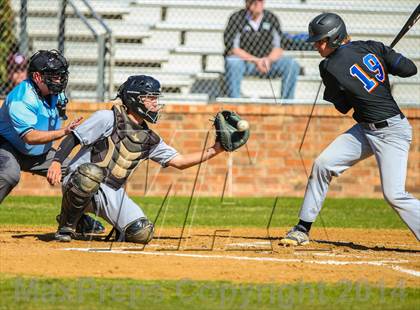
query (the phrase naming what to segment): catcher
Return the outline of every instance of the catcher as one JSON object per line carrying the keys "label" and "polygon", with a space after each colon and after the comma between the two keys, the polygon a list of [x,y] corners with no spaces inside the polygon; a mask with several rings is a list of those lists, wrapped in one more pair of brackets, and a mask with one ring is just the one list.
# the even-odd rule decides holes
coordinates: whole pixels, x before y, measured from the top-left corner
{"label": "catcher", "polygon": [[70,164],[68,174],[64,179],[62,187],[63,193],[59,226],[55,235],[56,241],[69,242],[72,238],[77,237],[75,229],[78,221],[84,212],[96,213],[116,229],[119,237],[118,241],[123,241],[147,244],[153,238],[154,226],[147,218],[142,209],[129,198],[125,190],[125,182],[143,160],[150,159],[165,167],[170,166],[180,169],[185,169],[212,158],[225,150],[232,151],[245,143],[249,135],[249,131],[243,131],[238,135],[233,125],[240,119],[236,114],[224,111],[216,116],[215,125],[217,129],[216,143],[205,151],[182,155],[166,143],[153,131],[149,129],[147,123],[157,123],[162,106],[158,100],[161,93],[161,84],[151,76],[139,75],[130,77],[119,88],[117,96],[123,103],[112,106],[112,110],[101,110],[96,112],[62,141],[47,175],[48,181],[53,185],[60,182],[62,163],[76,145],[81,144],[81,148]]}

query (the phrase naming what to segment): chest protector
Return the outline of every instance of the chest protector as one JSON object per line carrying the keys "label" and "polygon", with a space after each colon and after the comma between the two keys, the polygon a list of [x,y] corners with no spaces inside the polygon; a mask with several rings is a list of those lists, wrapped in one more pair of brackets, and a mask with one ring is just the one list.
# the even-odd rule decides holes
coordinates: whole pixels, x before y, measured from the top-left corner
{"label": "chest protector", "polygon": [[146,121],[139,125],[133,123],[129,118],[124,108],[118,104],[112,107],[115,117],[115,121],[113,133],[107,138],[97,141],[93,146],[91,156],[91,162],[105,169],[105,174],[104,183],[115,189],[121,188],[142,160],[148,158],[151,148],[159,143],[160,139],[158,135],[148,128]]}

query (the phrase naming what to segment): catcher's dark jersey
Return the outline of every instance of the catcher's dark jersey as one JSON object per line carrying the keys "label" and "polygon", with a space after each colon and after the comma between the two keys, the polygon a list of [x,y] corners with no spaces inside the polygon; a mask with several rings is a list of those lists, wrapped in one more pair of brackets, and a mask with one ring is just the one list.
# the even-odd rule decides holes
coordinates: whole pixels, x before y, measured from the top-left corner
{"label": "catcher's dark jersey", "polygon": [[352,108],[354,109],[353,118],[358,122],[365,122],[370,123],[383,120],[401,113],[399,108],[391,94],[388,74],[404,77],[412,76],[417,73],[417,69],[412,61],[390,48],[379,42],[371,41],[353,41],[341,46],[320,63],[319,67],[321,76],[326,88],[324,94],[324,99],[333,103],[339,112],[346,113]]}

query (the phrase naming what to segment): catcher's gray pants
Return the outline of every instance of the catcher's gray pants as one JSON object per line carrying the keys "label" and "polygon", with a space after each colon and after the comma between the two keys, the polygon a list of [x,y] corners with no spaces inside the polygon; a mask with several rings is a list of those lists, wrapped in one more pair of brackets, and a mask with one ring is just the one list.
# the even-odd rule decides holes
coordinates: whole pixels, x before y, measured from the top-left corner
{"label": "catcher's gray pants", "polygon": [[[91,212],[101,217],[122,233],[128,225],[138,219],[146,216],[140,207],[130,198],[128,196],[124,188],[116,190],[102,183],[101,184],[98,191],[94,196],[94,205],[90,204],[90,207],[84,212]],[[70,178],[71,174],[65,177],[63,189]]]}
{"label": "catcher's gray pants", "polygon": [[409,148],[412,138],[412,129],[407,119],[397,115],[387,120],[389,126],[381,129],[374,130],[362,128],[361,124],[357,124],[336,138],[316,159],[312,168],[311,176],[308,182],[304,199],[300,212],[300,217],[303,221],[314,222],[321,208],[327,193],[330,182],[333,176],[338,176],[346,170],[360,161],[374,154],[379,168],[383,194],[385,199],[399,215],[416,237],[420,241],[420,201],[405,191],[405,183]]}
{"label": "catcher's gray pants", "polygon": [[[0,204],[10,192],[18,183],[20,179],[20,172],[24,171],[43,176],[46,176],[48,169],[55,154],[55,150],[51,149],[46,153],[42,155],[34,156],[25,155],[16,150],[10,143],[6,142],[0,143]],[[62,172],[64,174],[70,159],[66,159],[62,166]]]}

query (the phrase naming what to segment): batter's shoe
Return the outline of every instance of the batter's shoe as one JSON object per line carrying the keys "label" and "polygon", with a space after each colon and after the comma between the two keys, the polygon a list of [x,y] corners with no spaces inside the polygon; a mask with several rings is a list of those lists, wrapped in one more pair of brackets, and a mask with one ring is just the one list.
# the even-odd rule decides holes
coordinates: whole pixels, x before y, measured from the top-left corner
{"label": "batter's shoe", "polygon": [[72,239],[73,234],[74,236],[74,230],[68,227],[64,227],[66,226],[59,228],[55,234],[55,239],[60,242],[70,242]]}
{"label": "batter's shoe", "polygon": [[[101,234],[105,232],[105,227],[98,221],[86,214],[83,214],[76,227],[76,232],[84,235],[85,234],[91,233],[96,234]],[[57,215],[56,218],[57,223],[61,222],[60,221],[60,215]]]}
{"label": "batter's shoe", "polygon": [[300,225],[296,225],[288,232],[284,238],[280,239],[280,245],[291,245],[296,246],[309,244],[309,236],[307,231],[304,227]]}

